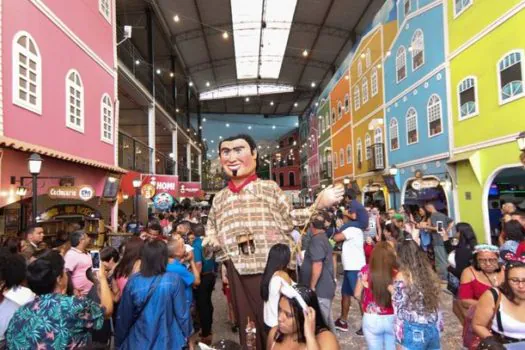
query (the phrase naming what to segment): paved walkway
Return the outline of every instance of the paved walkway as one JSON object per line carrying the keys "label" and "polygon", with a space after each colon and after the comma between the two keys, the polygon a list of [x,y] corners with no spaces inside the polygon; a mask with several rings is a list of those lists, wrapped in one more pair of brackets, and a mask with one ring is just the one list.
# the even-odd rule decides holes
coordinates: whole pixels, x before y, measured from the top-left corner
{"label": "paved walkway", "polygon": [[[214,322],[213,326],[214,338],[214,342],[221,339],[229,339],[238,341],[238,335],[231,332],[231,327],[227,320],[227,311],[226,300],[222,292],[222,285],[217,278],[217,283],[213,293],[214,313]],[[442,349],[452,350],[455,349],[461,349],[461,333],[462,329],[457,319],[452,312],[452,297],[446,293],[442,293],[442,309],[444,314],[445,326],[445,330],[442,336]],[[360,337],[354,334],[361,324],[361,319],[358,309],[355,304],[351,307],[349,323],[351,329],[347,332],[337,332],[337,336],[343,350],[360,349],[366,349],[366,343],[364,337]],[[333,305],[333,313],[334,317],[338,317],[340,313],[340,302],[341,298],[340,291],[340,280]]]}

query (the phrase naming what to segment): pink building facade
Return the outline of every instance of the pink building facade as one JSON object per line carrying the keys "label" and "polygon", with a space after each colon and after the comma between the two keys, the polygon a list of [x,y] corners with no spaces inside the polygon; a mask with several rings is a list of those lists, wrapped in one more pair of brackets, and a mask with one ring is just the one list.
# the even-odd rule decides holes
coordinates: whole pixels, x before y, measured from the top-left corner
{"label": "pink building facade", "polygon": [[[103,183],[108,176],[123,173],[116,165],[117,128],[118,122],[115,0],[96,0],[82,1],[60,0],[1,0],[1,76],[0,151],[7,156],[1,159],[0,206],[6,206],[15,202],[10,194],[20,185],[18,178],[28,176],[27,159],[31,153],[39,153],[43,159],[41,176],[56,177],[75,176],[75,184],[86,184],[95,187],[95,196],[101,196]],[[38,197],[46,196],[45,188],[39,188]],[[25,200],[33,195],[28,190]],[[47,185],[53,185],[53,180],[49,180]]]}
{"label": "pink building facade", "polygon": [[310,132],[310,140],[308,144],[308,187],[313,190],[317,189],[320,185],[319,163],[318,148],[319,133],[318,130],[318,118],[315,114],[311,114],[309,122]]}
{"label": "pink building facade", "polygon": [[294,130],[284,135],[278,140],[279,148],[272,156],[272,161],[274,165],[272,169],[272,177],[284,191],[300,190],[301,186],[301,174],[299,152],[299,136],[298,129],[294,129]]}

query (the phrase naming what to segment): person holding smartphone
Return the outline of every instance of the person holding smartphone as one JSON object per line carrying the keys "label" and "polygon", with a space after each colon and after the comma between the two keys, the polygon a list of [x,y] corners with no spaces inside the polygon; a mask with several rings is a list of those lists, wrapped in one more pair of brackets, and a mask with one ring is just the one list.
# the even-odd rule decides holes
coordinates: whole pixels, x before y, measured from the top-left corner
{"label": "person holding smartphone", "polygon": [[425,229],[432,233],[432,242],[434,253],[436,270],[442,281],[447,281],[447,276],[448,256],[444,244],[443,236],[446,232],[447,236],[453,227],[454,221],[443,213],[437,211],[433,203],[426,203],[425,206],[426,211],[430,214],[430,226]]}

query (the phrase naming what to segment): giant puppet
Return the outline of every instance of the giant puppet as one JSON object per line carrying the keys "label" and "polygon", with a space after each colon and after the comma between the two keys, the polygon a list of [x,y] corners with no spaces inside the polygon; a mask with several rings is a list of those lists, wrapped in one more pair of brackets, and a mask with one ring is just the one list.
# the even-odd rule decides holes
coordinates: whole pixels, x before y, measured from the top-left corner
{"label": "giant puppet", "polygon": [[265,342],[264,337],[263,302],[260,295],[261,276],[266,265],[268,253],[271,247],[278,243],[290,244],[290,234],[294,227],[306,225],[313,212],[341,201],[344,191],[342,187],[329,187],[320,194],[315,204],[310,208],[294,210],[288,198],[274,181],[257,179],[256,171],[258,156],[257,148],[253,139],[247,135],[238,135],[224,140],[219,144],[219,155],[221,164],[229,180],[228,186],[216,194],[209,214],[206,235],[202,245],[215,248],[217,258],[226,264],[235,312],[240,328],[241,345],[246,343],[244,330],[248,319],[255,321],[257,332],[257,348],[262,350]]}

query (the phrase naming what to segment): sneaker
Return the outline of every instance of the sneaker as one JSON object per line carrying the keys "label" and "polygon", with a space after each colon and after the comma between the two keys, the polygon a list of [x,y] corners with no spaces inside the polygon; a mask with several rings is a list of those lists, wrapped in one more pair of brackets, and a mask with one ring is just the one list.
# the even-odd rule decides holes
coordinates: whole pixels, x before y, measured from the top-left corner
{"label": "sneaker", "polygon": [[363,336],[363,331],[361,327],[359,330],[357,330],[355,334],[359,336]]}
{"label": "sneaker", "polygon": [[338,318],[335,322],[335,328],[340,331],[345,332],[349,331],[348,330],[348,325],[346,321],[339,319]]}

